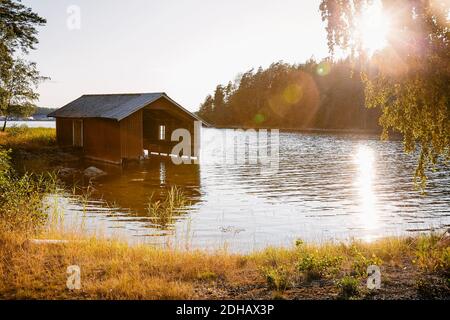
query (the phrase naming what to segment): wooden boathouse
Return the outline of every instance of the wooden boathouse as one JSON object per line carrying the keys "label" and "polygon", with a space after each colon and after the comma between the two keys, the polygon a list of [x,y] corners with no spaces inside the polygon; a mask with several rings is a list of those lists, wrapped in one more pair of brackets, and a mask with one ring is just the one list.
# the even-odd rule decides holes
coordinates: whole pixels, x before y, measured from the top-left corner
{"label": "wooden boathouse", "polygon": [[189,130],[191,137],[191,155],[197,155],[200,147],[200,133],[196,132],[203,122],[199,117],[184,108],[164,93],[143,93],[139,94],[106,94],[84,95],[47,116],[56,118],[56,124],[57,144],[62,147],[74,147],[81,148],[85,157],[89,159],[118,164],[130,159],[141,159],[146,154],[154,154],[169,155],[173,147],[179,142],[170,140],[173,131],[180,128]]}

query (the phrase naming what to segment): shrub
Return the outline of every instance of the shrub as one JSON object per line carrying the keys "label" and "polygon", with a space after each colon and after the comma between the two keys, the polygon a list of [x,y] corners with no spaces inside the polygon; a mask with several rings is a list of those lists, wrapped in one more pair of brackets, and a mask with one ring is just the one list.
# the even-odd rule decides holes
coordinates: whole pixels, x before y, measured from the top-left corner
{"label": "shrub", "polygon": [[289,285],[289,274],[287,270],[282,266],[277,266],[279,267],[269,267],[265,269],[264,268],[264,272],[267,284],[269,288],[270,289],[279,291],[283,291],[287,289]]}
{"label": "shrub", "polygon": [[337,285],[340,290],[340,296],[347,299],[358,295],[359,293],[358,284],[359,286],[359,280],[353,277],[349,276],[346,276],[337,282]]}
{"label": "shrub", "polygon": [[11,151],[7,150],[0,149],[0,180],[6,179],[9,174],[11,169],[10,158],[10,152]]}
{"label": "shrub", "polygon": [[335,274],[339,269],[342,262],[342,257],[323,254],[322,255],[317,252],[313,253],[305,252],[301,257],[297,265],[298,270],[306,275],[306,279],[309,281],[323,278],[331,274]]}
{"label": "shrub", "polygon": [[422,236],[417,239],[415,254],[415,259],[412,261],[419,266],[418,267],[428,272],[443,272],[449,274],[450,272],[450,247],[447,245],[440,245],[441,238],[436,235],[426,237]]}
{"label": "shrub", "polygon": [[56,179],[51,174],[43,175],[26,174],[18,176],[12,168],[11,169],[9,151],[0,149],[0,226],[3,231],[9,231],[18,230],[27,231],[34,230],[42,225],[46,220],[46,216],[42,201],[43,195],[56,189]]}
{"label": "shrub", "polygon": [[8,134],[12,137],[16,137],[30,132],[31,130],[28,126],[24,125],[19,126],[15,125],[13,125],[7,129]]}
{"label": "shrub", "polygon": [[379,266],[382,264],[382,260],[374,254],[373,254],[369,257],[368,257],[361,252],[356,246],[352,246],[351,249],[351,256],[353,257],[352,268],[353,272],[360,277],[363,277],[367,275],[367,268],[371,265],[375,265]]}

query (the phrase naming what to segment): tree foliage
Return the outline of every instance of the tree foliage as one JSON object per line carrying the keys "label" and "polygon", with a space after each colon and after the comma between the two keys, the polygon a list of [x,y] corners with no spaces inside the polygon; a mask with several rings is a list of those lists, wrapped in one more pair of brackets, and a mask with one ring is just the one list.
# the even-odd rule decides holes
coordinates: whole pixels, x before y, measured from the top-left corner
{"label": "tree foliage", "polygon": [[420,148],[420,154],[416,173],[416,177],[421,179],[423,188],[425,186],[427,170],[435,167],[438,162],[447,165],[450,158],[450,110],[449,101],[450,89],[449,10],[450,2],[441,0],[426,0],[404,1],[381,0],[384,15],[390,19],[388,43],[386,48],[377,52],[371,57],[361,48],[362,39],[356,29],[355,21],[367,7],[373,5],[374,0],[322,0],[320,7],[322,18],[326,23],[329,51],[333,54],[338,48],[348,53],[351,58],[361,69],[361,75],[365,89],[366,105],[371,108],[380,108],[382,112],[380,122],[384,129],[383,137],[387,139],[389,130],[400,132],[404,136],[405,152],[411,152]]}
{"label": "tree foliage", "polygon": [[226,86],[222,85],[217,86],[214,94],[207,96],[204,102],[200,107],[199,115],[211,124],[225,126],[270,127],[300,129],[312,128],[333,129],[355,129],[378,130],[378,118],[380,114],[378,110],[369,110],[364,107],[364,91],[363,84],[360,78],[354,76],[354,71],[349,61],[342,61],[334,62],[327,60],[317,62],[312,59],[303,64],[293,65],[281,62],[274,63],[266,69],[250,70],[242,74],[233,82],[229,82]]}
{"label": "tree foliage", "polygon": [[3,131],[5,129],[8,118],[12,116],[20,117],[32,115],[36,107],[34,103],[38,98],[39,96],[35,91],[35,89],[41,81],[46,79],[40,75],[35,63],[25,61],[21,59],[15,59],[10,69],[5,72],[0,79],[1,87],[4,92],[1,96],[0,109],[0,113],[5,116],[3,127]]}
{"label": "tree foliage", "polygon": [[19,1],[7,0],[0,0],[0,51],[4,54],[9,54],[10,56],[19,49],[26,53],[30,50],[35,49],[35,45],[38,43],[37,34],[38,32],[36,28],[38,26],[45,25],[46,21]]}
{"label": "tree foliage", "polygon": [[46,79],[40,76],[35,63],[31,63],[16,57],[18,51],[25,54],[34,49],[38,42],[37,35],[38,32],[37,27],[46,23],[46,20],[40,17],[29,8],[23,5],[20,1],[6,0],[0,0],[0,115],[5,117],[3,129],[4,131],[8,117],[13,116],[26,116],[32,114],[35,106],[34,102],[38,99],[39,95],[34,91],[40,81]]}

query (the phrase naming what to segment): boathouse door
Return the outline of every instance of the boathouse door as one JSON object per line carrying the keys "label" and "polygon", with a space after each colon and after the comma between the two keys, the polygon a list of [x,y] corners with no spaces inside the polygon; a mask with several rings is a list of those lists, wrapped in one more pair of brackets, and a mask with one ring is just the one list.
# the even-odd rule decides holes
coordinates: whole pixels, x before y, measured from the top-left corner
{"label": "boathouse door", "polygon": [[83,147],[83,121],[81,120],[73,120],[73,146],[76,147]]}

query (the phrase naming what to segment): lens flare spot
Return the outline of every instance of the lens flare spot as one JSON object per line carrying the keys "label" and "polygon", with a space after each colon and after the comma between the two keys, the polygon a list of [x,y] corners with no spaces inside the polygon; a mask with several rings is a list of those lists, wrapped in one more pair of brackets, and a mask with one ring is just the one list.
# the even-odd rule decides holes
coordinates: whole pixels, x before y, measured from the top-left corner
{"label": "lens flare spot", "polygon": [[283,98],[286,102],[290,104],[294,104],[301,100],[301,99],[303,95],[303,91],[301,86],[297,84],[292,84],[287,86],[283,93]]}
{"label": "lens flare spot", "polygon": [[325,76],[329,74],[331,70],[331,66],[330,63],[326,62],[322,62],[317,66],[316,71],[319,76]]}
{"label": "lens flare spot", "polygon": [[265,120],[265,116],[263,114],[259,113],[254,116],[254,121],[256,124],[260,124],[264,122]]}

